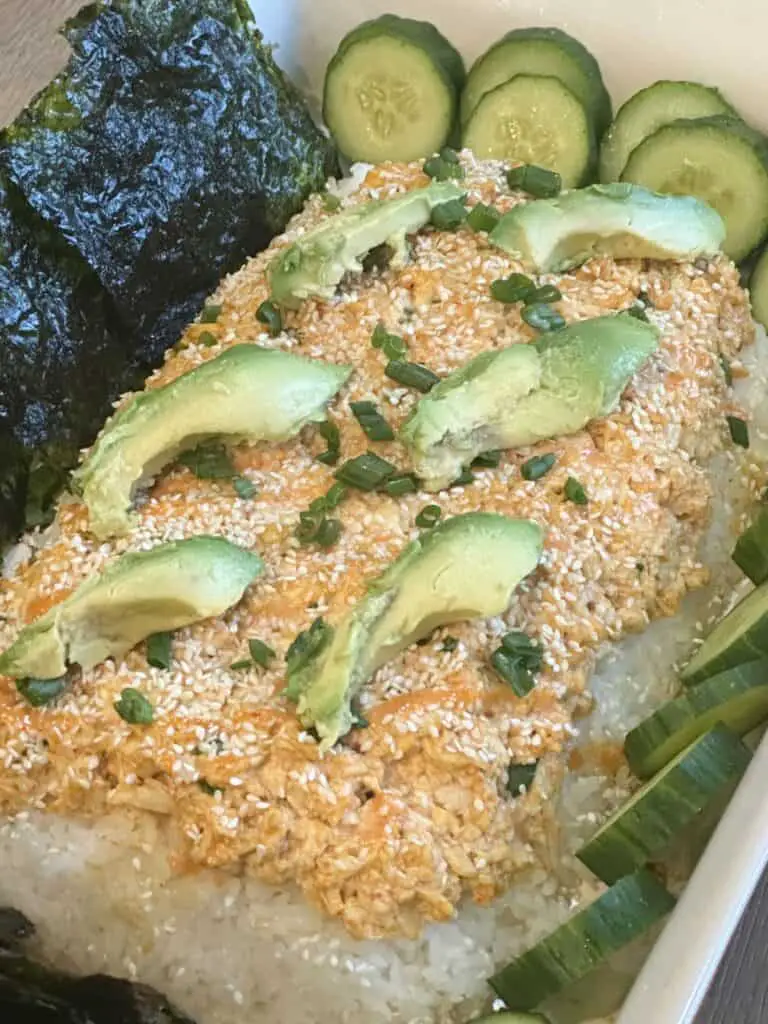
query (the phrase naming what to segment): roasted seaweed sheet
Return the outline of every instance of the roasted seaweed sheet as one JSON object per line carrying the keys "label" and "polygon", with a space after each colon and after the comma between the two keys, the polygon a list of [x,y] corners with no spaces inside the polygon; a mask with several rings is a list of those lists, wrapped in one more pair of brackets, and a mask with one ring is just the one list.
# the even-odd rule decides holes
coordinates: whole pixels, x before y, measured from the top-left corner
{"label": "roasted seaweed sheet", "polygon": [[26,525],[41,523],[79,448],[91,442],[113,400],[158,362],[222,277],[266,244],[337,167],[333,146],[311,120],[304,102],[278,68],[239,0],[107,0],[84,8],[64,29],[74,51],[66,68],[4,133],[0,145],[0,544]]}
{"label": "roasted seaweed sheet", "polygon": [[194,1024],[178,1011],[161,995],[149,987],[104,975],[95,975],[79,978],[49,968],[26,957],[23,946],[34,930],[32,923],[12,908],[0,908],[0,1020],[9,1024]]}
{"label": "roasted seaweed sheet", "polygon": [[74,53],[66,70],[43,91],[7,133],[5,158],[12,178],[34,209],[57,227],[96,272],[124,318],[141,337],[153,361],[171,344],[221,278],[266,244],[336,168],[334,151],[252,27],[246,5],[228,0],[115,0],[87,7],[64,28]]}

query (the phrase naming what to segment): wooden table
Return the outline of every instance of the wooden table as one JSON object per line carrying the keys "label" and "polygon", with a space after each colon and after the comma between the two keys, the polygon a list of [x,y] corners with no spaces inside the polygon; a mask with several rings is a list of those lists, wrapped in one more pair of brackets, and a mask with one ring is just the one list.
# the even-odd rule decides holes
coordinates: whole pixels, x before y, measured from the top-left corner
{"label": "wooden table", "polygon": [[[67,46],[56,34],[57,27],[81,6],[81,0],[0,0],[0,123],[6,123],[57,71],[67,56]],[[767,872],[734,938],[698,1019],[696,1024],[768,1024],[768,874]],[[649,1021],[648,1024],[678,1024],[671,1021]]]}

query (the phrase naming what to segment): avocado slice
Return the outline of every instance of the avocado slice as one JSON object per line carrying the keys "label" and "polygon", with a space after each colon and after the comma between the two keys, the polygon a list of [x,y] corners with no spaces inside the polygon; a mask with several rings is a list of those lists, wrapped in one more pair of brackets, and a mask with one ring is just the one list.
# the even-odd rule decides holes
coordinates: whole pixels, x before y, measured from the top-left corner
{"label": "avocado slice", "polygon": [[130,507],[134,489],[139,482],[154,476],[183,450],[222,434],[234,441],[282,441],[295,435],[306,423],[324,419],[326,405],[348,378],[352,368],[301,357],[284,351],[243,344],[235,346],[162,387],[142,392],[110,419],[72,480],[89,510],[91,531],[99,538],[125,534],[132,526]]}
{"label": "avocado slice", "polygon": [[662,195],[628,183],[616,183],[563,192],[557,198],[537,200],[517,206],[502,217],[489,237],[494,244],[521,259],[533,269],[543,272],[557,272],[582,264],[592,257],[645,258],[664,260],[688,260],[720,250],[725,240],[725,226],[720,216],[711,206],[691,196]]}
{"label": "avocado slice", "polygon": [[429,491],[448,486],[482,451],[515,448],[580,430],[590,419],[610,413],[630,379],[657,348],[659,331],[652,325],[623,313],[578,322],[543,336],[531,344],[517,344],[501,350],[483,353],[433,387],[419,402],[400,430],[400,438],[409,450],[415,471]]}
{"label": "avocado slice", "polygon": [[0,656],[0,675],[49,679],[61,677],[72,663],[87,670],[109,657],[119,658],[152,633],[177,629],[197,621],[221,614],[241,599],[244,590],[263,570],[262,558],[219,537],[205,535],[160,545],[148,551],[125,554],[77,588],[71,595],[21,631],[13,645]]}
{"label": "avocado slice", "polygon": [[428,223],[433,209],[442,204],[462,198],[464,192],[452,182],[434,182],[427,187],[413,190],[391,199],[369,201],[341,211],[314,230],[309,231],[271,260],[267,273],[273,300],[281,305],[296,308],[303,299],[314,296],[330,300],[346,272],[362,272],[361,259],[374,248],[387,243],[395,252],[396,258],[405,259],[405,235],[417,231]]}
{"label": "avocado slice", "polygon": [[490,617],[504,613],[519,582],[537,566],[542,550],[542,531],[537,524],[492,513],[475,513],[453,516],[412,542],[382,575],[370,585],[368,591],[307,663],[300,663],[293,672],[289,663],[287,695],[298,702],[299,715],[307,727],[313,726],[321,738],[321,749],[328,749],[354,725],[351,701],[377,668],[438,627],[459,620]]}

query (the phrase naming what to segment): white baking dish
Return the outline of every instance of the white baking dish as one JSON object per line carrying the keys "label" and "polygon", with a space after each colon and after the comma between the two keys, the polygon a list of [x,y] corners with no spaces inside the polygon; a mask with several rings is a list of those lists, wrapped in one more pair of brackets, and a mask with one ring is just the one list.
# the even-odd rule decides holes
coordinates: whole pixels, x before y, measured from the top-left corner
{"label": "white baking dish", "polygon": [[[768,130],[768,114],[756,81],[764,62],[764,41],[768,33],[768,7],[757,0],[733,0],[728,4],[705,0],[646,0],[634,3],[599,0],[476,0],[469,4],[461,0],[346,0],[252,0],[257,20],[267,39],[277,43],[279,62],[311,96],[319,97],[325,68],[341,36],[360,21],[387,11],[434,22],[463,53],[468,62],[509,28],[531,25],[558,25],[582,40],[598,58],[615,105],[637,89],[660,78],[687,79],[718,86],[747,119]],[[768,860],[768,794],[763,780],[768,776],[768,739],[762,745],[677,907],[623,1007],[618,1024],[686,1024],[694,1019],[718,963]]]}

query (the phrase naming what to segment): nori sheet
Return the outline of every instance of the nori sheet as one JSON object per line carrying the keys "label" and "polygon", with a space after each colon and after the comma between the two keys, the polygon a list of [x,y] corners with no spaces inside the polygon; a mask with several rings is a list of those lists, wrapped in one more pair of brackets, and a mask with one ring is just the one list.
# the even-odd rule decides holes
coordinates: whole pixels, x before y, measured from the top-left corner
{"label": "nori sheet", "polygon": [[74,51],[66,68],[4,132],[0,141],[0,544],[23,526],[43,522],[78,448],[90,444],[115,398],[155,365],[224,276],[265,245],[337,167],[334,147],[314,124],[301,97],[278,68],[240,0],[108,0],[85,7],[64,29]]}
{"label": "nori sheet", "polygon": [[190,1019],[175,1009],[165,998],[150,987],[105,975],[75,977],[50,968],[27,957],[23,948],[25,942],[35,931],[30,921],[13,908],[0,908],[0,1020],[14,1024],[194,1024]]}
{"label": "nori sheet", "polygon": [[334,148],[313,122],[302,99],[275,64],[270,49],[254,31],[246,4],[233,0],[111,0],[84,8],[63,30],[74,51],[67,68],[33,102],[6,134],[5,157],[11,176],[33,208],[60,230],[98,275],[125,321],[139,334],[152,361],[170,346],[223,276],[266,245],[337,168]]}

